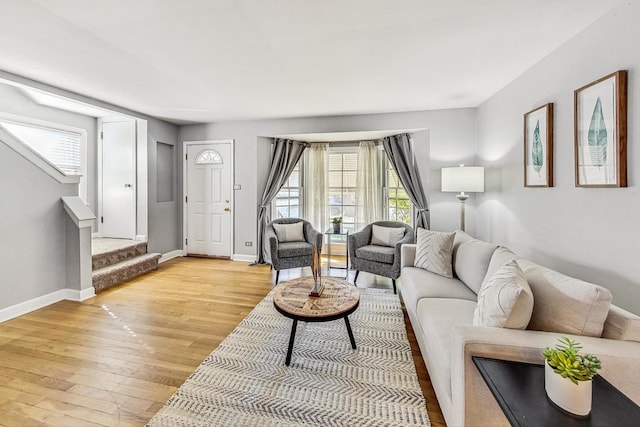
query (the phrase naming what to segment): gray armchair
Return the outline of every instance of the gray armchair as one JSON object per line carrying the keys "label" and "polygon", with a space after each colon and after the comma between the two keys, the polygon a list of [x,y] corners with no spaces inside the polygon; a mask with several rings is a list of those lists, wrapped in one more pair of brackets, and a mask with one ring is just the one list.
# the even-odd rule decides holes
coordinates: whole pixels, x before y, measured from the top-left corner
{"label": "gray armchair", "polygon": [[[271,221],[268,225],[265,232],[265,240],[267,247],[265,259],[276,271],[276,276],[275,283],[278,284],[280,270],[300,267],[311,266],[312,262],[313,245],[315,244],[318,252],[322,250],[323,234],[315,230],[309,222],[298,218],[282,218]],[[273,224],[289,224],[303,222],[304,241],[296,241],[280,242],[274,229]]]}
{"label": "gray armchair", "polygon": [[[352,266],[356,271],[354,282],[355,285],[360,271],[363,271],[390,278],[392,279],[394,293],[396,293],[396,280],[400,275],[400,267],[401,245],[414,243],[414,239],[413,228],[405,223],[392,221],[378,221],[366,226],[360,231],[349,235],[348,242],[348,246],[349,254]],[[396,243],[394,247],[375,245],[371,245],[372,231],[372,225],[377,225],[382,227],[401,228],[405,229],[404,235],[401,240]]]}

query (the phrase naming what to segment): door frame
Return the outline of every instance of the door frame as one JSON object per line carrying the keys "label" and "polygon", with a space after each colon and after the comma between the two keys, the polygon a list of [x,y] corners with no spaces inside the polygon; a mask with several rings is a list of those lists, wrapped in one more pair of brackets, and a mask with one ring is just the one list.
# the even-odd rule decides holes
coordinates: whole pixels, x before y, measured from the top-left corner
{"label": "door frame", "polygon": [[188,170],[187,147],[198,145],[204,146],[228,144],[230,149],[230,172],[231,176],[229,192],[230,196],[230,204],[231,216],[229,236],[230,240],[230,259],[233,259],[235,251],[234,230],[235,232],[235,193],[234,189],[235,185],[235,140],[231,139],[225,140],[212,140],[190,141],[183,141],[183,154],[182,152],[183,172],[182,176],[183,184],[183,193],[182,197],[183,213],[183,234],[182,245],[183,253],[186,257],[187,252],[188,220],[187,202],[188,186]]}
{"label": "door frame", "polygon": [[118,113],[111,116],[98,118],[96,130],[97,136],[97,145],[96,158],[97,162],[96,175],[96,190],[97,205],[96,232],[91,237],[103,237],[103,230],[101,218],[103,214],[103,163],[103,142],[101,134],[104,123],[131,120],[135,122],[134,160],[134,175],[133,179],[134,195],[134,233],[133,240],[148,242],[148,208],[147,145],[147,121],[133,116]]}

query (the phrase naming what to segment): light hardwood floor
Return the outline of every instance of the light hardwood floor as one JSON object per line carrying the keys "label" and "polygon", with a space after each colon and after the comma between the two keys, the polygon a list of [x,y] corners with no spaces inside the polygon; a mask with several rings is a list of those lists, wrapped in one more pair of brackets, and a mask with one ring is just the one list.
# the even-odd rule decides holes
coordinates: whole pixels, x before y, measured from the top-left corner
{"label": "light hardwood floor", "polygon": [[[268,266],[250,266],[241,262],[195,258],[180,258],[161,264],[158,270],[106,291],[83,303],[64,301],[0,324],[0,426],[48,425],[53,426],[140,426],[146,423],[202,361],[235,327],[270,290],[274,275]],[[445,424],[409,323],[405,316],[419,379],[427,402],[427,408],[433,427],[441,427]],[[391,288],[389,280],[361,273],[358,286]],[[281,282],[310,272],[299,269],[281,272]],[[344,270],[332,270],[333,275],[344,274]]]}

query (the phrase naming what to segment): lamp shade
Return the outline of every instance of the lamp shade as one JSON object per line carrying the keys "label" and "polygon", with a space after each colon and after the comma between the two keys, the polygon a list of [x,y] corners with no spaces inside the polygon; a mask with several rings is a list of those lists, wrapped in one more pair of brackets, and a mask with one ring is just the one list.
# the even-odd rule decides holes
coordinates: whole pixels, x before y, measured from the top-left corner
{"label": "lamp shade", "polygon": [[443,168],[441,173],[442,191],[445,192],[484,192],[484,167],[472,166],[468,167],[462,166]]}

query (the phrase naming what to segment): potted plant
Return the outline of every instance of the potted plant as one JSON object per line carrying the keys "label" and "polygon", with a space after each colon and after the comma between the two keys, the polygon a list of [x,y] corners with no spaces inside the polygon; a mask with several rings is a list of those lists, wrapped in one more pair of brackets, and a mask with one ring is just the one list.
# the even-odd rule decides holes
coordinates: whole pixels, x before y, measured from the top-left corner
{"label": "potted plant", "polygon": [[551,401],[562,409],[573,414],[581,416],[588,416],[591,410],[592,392],[592,379],[601,367],[601,363],[598,357],[590,354],[580,355],[579,351],[583,348],[578,343],[567,337],[558,338],[559,343],[554,347],[548,347],[541,353],[545,360],[545,390]]}
{"label": "potted plant", "polygon": [[331,219],[332,225],[333,223],[333,230],[335,234],[339,234],[341,231],[342,216],[336,216]]}

